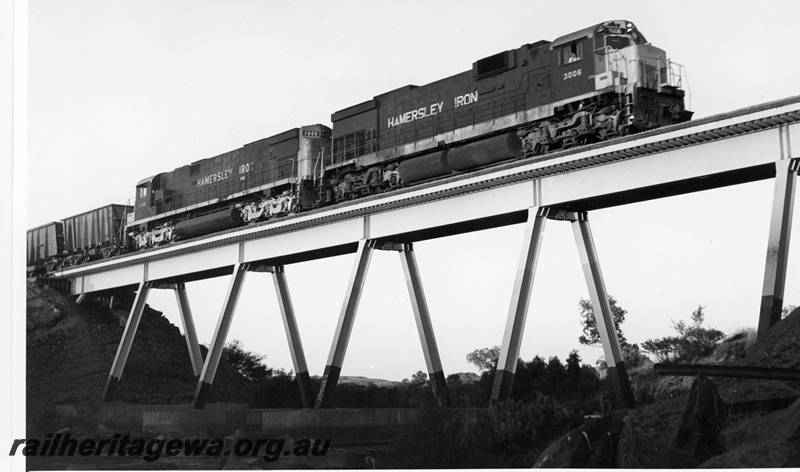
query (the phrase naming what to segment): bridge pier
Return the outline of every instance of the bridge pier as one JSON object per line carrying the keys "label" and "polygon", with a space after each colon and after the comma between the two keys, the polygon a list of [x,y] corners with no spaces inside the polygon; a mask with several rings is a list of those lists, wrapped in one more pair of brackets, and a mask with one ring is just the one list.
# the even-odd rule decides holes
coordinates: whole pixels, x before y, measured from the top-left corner
{"label": "bridge pier", "polygon": [[449,405],[445,378],[421,281],[412,244],[383,243],[379,247],[375,240],[361,239],[359,243],[353,268],[326,366],[323,374],[321,387],[317,397],[315,408],[331,408],[333,404],[333,395],[339,379],[343,362],[372,254],[374,249],[391,250],[399,251],[425,359],[428,371],[438,403],[442,406]]}
{"label": "bridge pier", "polygon": [[303,407],[309,408],[312,394],[309,374],[290,296],[283,266],[267,266],[252,264],[240,263],[235,266],[217,326],[198,383],[192,405],[193,409],[201,409],[205,407],[208,395],[216,373],[244,280],[247,272],[271,272],[276,290],[278,301],[298,383]]}
{"label": "bridge pier", "polygon": [[[760,312],[757,335],[757,339],[763,339],[771,327],[781,319],[792,222],[794,198],[798,174],[800,170],[800,158],[789,158],[780,160],[775,163],[776,173],[771,217]],[[788,144],[781,148],[788,153]]]}
{"label": "bridge pier", "polygon": [[417,327],[429,376],[439,406],[449,406],[449,397],[445,378],[425,296],[412,244],[402,244],[400,256],[411,301]]}
{"label": "bridge pier", "polygon": [[491,402],[508,400],[511,396],[518,357],[527,314],[531,291],[540,250],[541,237],[547,218],[571,221],[575,238],[595,315],[599,312],[601,316],[596,322],[609,368],[608,372],[618,405],[622,408],[634,408],[634,399],[613,319],[586,212],[570,213],[548,208],[533,207],[528,209],[528,219],[524,235],[522,252],[520,258],[498,363],[498,369],[494,380]]}
{"label": "bridge pier", "polygon": [[203,362],[196,331],[191,312],[186,291],[185,284],[179,283],[173,287],[177,301],[179,313],[184,330],[184,336],[186,341],[191,363],[195,377],[198,379],[202,371]]}
{"label": "bridge pier", "polygon": [[547,208],[533,207],[528,209],[528,218],[523,238],[523,244],[516,277],[513,288],[512,297],[507,319],[491,396],[492,403],[510,399],[517,365],[522,337],[526,320],[532,285],[540,252],[541,238],[546,222]]}
{"label": "bridge pier", "polygon": [[249,263],[237,263],[234,268],[218,322],[207,354],[192,403],[192,408],[201,409],[205,407],[207,397],[216,373],[227,336],[233,317],[243,283],[249,267]]}
{"label": "bridge pier", "polygon": [[123,371],[126,362],[141,318],[152,283],[141,281],[136,296],[126,323],[122,338],[118,347],[104,390],[103,400],[106,402],[112,401],[115,394],[116,388]]}
{"label": "bridge pier", "polygon": [[312,407],[312,391],[308,369],[304,353],[288,288],[285,272],[283,266],[276,266],[272,271],[275,288],[277,293],[279,306],[281,311],[284,326],[296,376],[299,386],[302,405],[303,409]]}
{"label": "bridge pier", "polygon": [[346,350],[352,330],[355,315],[362,292],[364,283],[374,247],[376,241],[363,239],[359,243],[352,272],[336,329],[328,359],[325,367],[316,401],[315,408],[332,408],[333,393],[338,382]]}
{"label": "bridge pier", "polygon": [[[625,362],[616,332],[616,328],[611,310],[590,227],[587,212],[580,212],[572,222],[573,229],[594,312],[595,319],[608,367],[608,376],[611,382],[618,406],[622,408],[635,408],[635,402]],[[601,314],[601,319],[597,318],[598,310]]]}
{"label": "bridge pier", "polygon": [[[184,283],[159,285],[152,282],[141,282],[126,324],[125,330],[112,366],[111,372],[107,381],[104,392],[104,401],[109,402],[113,400],[117,384],[121,376],[137,330],[150,289],[159,288],[170,288],[174,290],[183,327],[188,350],[195,377],[200,375],[203,363],[196,332],[189,305]],[[113,295],[109,304],[113,307]]]}

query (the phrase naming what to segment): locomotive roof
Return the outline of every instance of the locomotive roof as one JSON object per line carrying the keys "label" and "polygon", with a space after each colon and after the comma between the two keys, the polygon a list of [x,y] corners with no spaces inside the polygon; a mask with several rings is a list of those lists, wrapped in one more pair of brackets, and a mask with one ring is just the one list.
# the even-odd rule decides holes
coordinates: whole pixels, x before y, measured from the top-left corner
{"label": "locomotive roof", "polygon": [[158,174],[153,174],[155,175],[150,176],[139,181],[136,185],[137,186],[139,186],[145,183],[152,181]]}
{"label": "locomotive roof", "polygon": [[[629,23],[634,24],[626,20],[609,20],[577,31],[558,38],[551,43],[550,47],[551,51],[557,47],[571,42],[586,37],[593,38],[596,30],[601,26],[608,23],[626,24]],[[634,25],[633,27],[635,31],[639,32]],[[639,33],[640,37],[641,33]]]}

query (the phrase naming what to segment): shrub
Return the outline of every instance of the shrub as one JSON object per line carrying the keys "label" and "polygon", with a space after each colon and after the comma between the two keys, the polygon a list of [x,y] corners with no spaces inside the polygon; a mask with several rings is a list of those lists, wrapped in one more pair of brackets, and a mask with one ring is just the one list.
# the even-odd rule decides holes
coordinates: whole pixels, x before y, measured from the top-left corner
{"label": "shrub", "polygon": [[680,362],[709,356],[720,343],[724,337],[724,333],[716,329],[703,327],[704,317],[704,306],[700,306],[691,314],[692,324],[688,325],[683,321],[673,322],[672,328],[677,331],[678,336],[647,340],[642,345],[644,350],[654,355],[661,362]]}

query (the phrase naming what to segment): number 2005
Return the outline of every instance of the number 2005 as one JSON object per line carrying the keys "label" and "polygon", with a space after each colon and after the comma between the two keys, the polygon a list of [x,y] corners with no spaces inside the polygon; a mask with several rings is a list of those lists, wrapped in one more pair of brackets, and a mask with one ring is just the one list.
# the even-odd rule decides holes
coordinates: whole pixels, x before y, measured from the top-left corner
{"label": "number 2005", "polygon": [[578,69],[573,71],[563,73],[563,80],[566,80],[572,78],[577,77],[582,75],[582,69]]}

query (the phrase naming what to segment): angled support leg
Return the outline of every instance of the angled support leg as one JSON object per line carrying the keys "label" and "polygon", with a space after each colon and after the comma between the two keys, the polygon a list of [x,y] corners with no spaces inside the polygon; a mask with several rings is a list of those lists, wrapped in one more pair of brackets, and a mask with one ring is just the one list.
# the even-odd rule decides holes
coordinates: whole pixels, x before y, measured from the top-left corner
{"label": "angled support leg", "polygon": [[315,408],[328,408],[332,407],[333,394],[338,381],[357,309],[375,242],[371,240],[360,240],[352,272],[343,304],[326,366],[323,374],[321,386],[316,401]]}
{"label": "angled support leg", "polygon": [[541,236],[543,232],[546,220],[546,208],[533,207],[529,210],[518,267],[509,310],[490,401],[494,403],[498,401],[504,401],[510,398],[525,324],[533,281],[540,252]]}
{"label": "angled support leg", "polygon": [[792,221],[794,197],[800,163],[800,159],[784,159],[776,162],[776,175],[764,278],[758,327],[757,338],[762,339],[768,333],[769,329],[781,319]]}
{"label": "angled support leg", "polygon": [[[620,408],[635,408],[635,402],[626,367],[616,330],[593,239],[586,212],[577,213],[576,219],[572,223],[575,237],[594,312],[596,323],[608,365],[608,373],[616,398],[617,403]],[[598,311],[601,315],[598,319]]]}
{"label": "angled support leg", "polygon": [[215,376],[239,296],[249,265],[245,263],[236,263],[229,286],[211,344],[197,386],[192,405],[193,409],[204,409],[207,397]]}
{"label": "angled support leg", "polygon": [[273,279],[277,295],[287,339],[300,392],[303,409],[312,407],[312,392],[309,374],[292,304],[285,273],[283,266],[276,266],[273,272]]}
{"label": "angled support leg", "polygon": [[401,261],[403,268],[418,331],[428,372],[432,383],[437,401],[440,406],[449,406],[449,399],[445,377],[432,325],[412,244],[405,244],[400,252]]}
{"label": "angled support leg", "polygon": [[182,324],[184,329],[186,343],[190,359],[195,377],[199,377],[202,371],[203,365],[203,361],[196,332],[185,286],[185,284],[181,283],[176,285],[174,289]]}
{"label": "angled support leg", "polygon": [[136,332],[138,328],[151,286],[151,283],[142,281],[139,285],[136,297],[127,320],[125,328],[113,362],[110,374],[105,386],[103,400],[107,402],[113,401],[117,385],[124,369]]}

